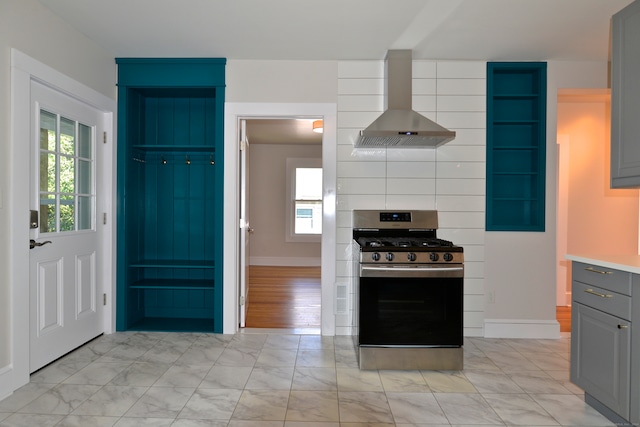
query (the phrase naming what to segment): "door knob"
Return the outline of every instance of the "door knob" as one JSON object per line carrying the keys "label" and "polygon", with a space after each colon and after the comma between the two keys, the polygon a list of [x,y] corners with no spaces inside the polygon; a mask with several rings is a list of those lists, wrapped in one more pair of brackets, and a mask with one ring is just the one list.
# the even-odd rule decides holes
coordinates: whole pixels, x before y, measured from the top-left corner
{"label": "door knob", "polygon": [[53,243],[50,241],[45,241],[41,243],[40,242],[36,242],[34,239],[30,239],[30,249],[34,249],[32,248],[43,246],[43,245]]}

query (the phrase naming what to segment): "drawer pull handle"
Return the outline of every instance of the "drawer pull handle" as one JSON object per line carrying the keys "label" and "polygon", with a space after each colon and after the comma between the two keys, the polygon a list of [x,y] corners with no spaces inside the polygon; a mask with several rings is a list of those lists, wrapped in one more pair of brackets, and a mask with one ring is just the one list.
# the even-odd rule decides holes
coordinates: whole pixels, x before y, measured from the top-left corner
{"label": "drawer pull handle", "polygon": [[597,292],[596,292],[591,289],[585,289],[584,292],[597,296],[603,298],[610,298],[613,296],[610,294],[604,294]]}
{"label": "drawer pull handle", "polygon": [[586,267],[585,270],[591,272],[605,275],[609,275],[613,273],[610,271],[605,271],[597,269],[593,267]]}
{"label": "drawer pull handle", "polygon": [[624,325],[618,324],[617,327],[619,329],[627,329],[628,327],[628,325]]}

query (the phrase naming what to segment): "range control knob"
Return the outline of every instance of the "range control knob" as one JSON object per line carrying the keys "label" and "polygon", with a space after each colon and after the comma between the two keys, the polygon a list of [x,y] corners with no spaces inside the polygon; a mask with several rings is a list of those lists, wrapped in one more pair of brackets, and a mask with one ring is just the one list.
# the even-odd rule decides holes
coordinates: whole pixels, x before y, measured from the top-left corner
{"label": "range control knob", "polygon": [[439,256],[438,253],[433,253],[432,251],[429,256],[430,261],[435,262],[439,260]]}
{"label": "range control knob", "polygon": [[453,259],[453,255],[450,253],[446,253],[443,255],[443,259],[448,262],[452,261]]}
{"label": "range control knob", "polygon": [[393,261],[394,258],[394,254],[390,252],[389,251],[386,255],[386,260],[389,261]]}
{"label": "range control knob", "polygon": [[372,260],[375,261],[379,261],[380,259],[380,254],[376,252],[373,252],[371,256]]}
{"label": "range control knob", "polygon": [[408,261],[412,261],[410,262],[416,261],[417,257],[415,253],[411,252],[410,251],[407,255],[407,257]]}

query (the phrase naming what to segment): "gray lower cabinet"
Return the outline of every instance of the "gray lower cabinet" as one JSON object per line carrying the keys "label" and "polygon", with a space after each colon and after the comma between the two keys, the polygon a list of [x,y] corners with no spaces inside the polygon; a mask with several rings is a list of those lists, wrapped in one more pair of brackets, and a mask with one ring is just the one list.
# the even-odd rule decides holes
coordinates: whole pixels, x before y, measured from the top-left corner
{"label": "gray lower cabinet", "polygon": [[585,400],[613,421],[624,425],[634,419],[638,404],[632,397],[632,381],[638,382],[636,365],[632,370],[632,315],[633,307],[632,292],[634,275],[628,272],[592,265],[574,262],[572,268],[572,302],[571,363],[570,377],[572,382],[585,390]]}
{"label": "gray lower cabinet", "polygon": [[637,117],[640,106],[640,85],[637,80],[640,73],[640,0],[636,0],[613,16],[612,23],[612,54],[611,77],[611,188],[640,187],[640,122]]}

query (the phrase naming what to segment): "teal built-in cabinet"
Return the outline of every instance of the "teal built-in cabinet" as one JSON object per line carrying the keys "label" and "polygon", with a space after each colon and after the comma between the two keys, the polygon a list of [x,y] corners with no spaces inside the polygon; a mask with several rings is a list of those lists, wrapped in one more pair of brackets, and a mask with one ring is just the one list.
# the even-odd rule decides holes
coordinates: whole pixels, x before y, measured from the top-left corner
{"label": "teal built-in cabinet", "polygon": [[545,225],[546,100],[546,76],[547,64],[543,62],[489,62],[487,66],[487,87],[486,198],[486,231],[544,231]]}
{"label": "teal built-in cabinet", "polygon": [[223,166],[223,130],[226,59],[216,58],[117,58],[118,67],[117,242],[117,330],[193,331],[222,332]]}

